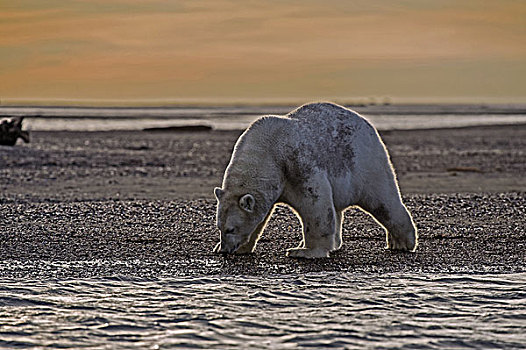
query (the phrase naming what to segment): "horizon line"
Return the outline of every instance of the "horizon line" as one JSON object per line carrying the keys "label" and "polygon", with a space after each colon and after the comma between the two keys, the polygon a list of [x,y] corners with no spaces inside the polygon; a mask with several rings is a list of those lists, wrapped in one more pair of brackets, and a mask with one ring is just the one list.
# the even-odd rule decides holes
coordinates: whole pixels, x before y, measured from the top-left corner
{"label": "horizon line", "polygon": [[511,96],[507,97],[479,96],[445,97],[402,97],[378,96],[333,97],[318,97],[260,97],[256,98],[232,97],[225,98],[221,97],[170,98],[60,98],[18,97],[0,97],[0,107],[31,106],[66,106],[121,107],[140,107],[201,106],[222,106],[243,105],[250,106],[281,105],[285,106],[300,105],[311,102],[322,101],[329,101],[344,105],[377,105],[426,104],[465,104],[469,105],[486,104],[526,104],[526,97]]}

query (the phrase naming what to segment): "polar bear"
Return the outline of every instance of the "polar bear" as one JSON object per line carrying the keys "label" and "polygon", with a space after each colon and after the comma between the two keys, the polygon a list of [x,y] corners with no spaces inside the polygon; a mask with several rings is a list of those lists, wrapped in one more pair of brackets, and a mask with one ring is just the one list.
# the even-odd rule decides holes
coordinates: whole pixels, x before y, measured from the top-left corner
{"label": "polar bear", "polygon": [[314,103],[304,105],[284,116],[265,116],[255,121],[238,139],[223,179],[222,188],[215,188],[214,192],[218,202],[216,222],[220,232],[220,242],[214,247],[214,252],[243,254],[252,252],[277,202],[291,206],[302,222],[303,239],[298,248],[288,249],[287,256],[301,258],[324,258],[342,246],[342,222],[344,210],[352,206],[358,206],[369,214],[385,228],[388,249],[414,251],[417,245],[417,232],[411,216],[402,202],[394,171],[386,149],[376,130],[368,121],[352,110],[330,103]]}

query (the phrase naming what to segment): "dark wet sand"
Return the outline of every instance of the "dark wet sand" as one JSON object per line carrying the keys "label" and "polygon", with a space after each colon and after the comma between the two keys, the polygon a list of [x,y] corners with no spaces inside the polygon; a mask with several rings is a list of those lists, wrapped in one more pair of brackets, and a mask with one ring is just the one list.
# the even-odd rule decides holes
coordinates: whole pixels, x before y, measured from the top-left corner
{"label": "dark wet sand", "polygon": [[31,144],[0,148],[0,257],[1,261],[0,278],[98,277],[113,276],[149,278],[188,275],[219,274],[279,274],[333,271],[392,273],[403,272],[526,272],[526,126],[500,126],[459,129],[384,132],[383,136],[398,174],[404,198],[419,228],[420,244],[415,253],[395,253],[384,250],[384,231],[367,215],[355,209],[348,210],[344,226],[344,247],[330,258],[313,261],[285,258],[285,250],[300,242],[300,223],[287,207],[278,208],[254,254],[247,256],[223,257],[210,252],[219,238],[214,223],[215,202],[212,193],[213,187],[219,185],[238,132],[109,132],[103,133],[33,132]]}

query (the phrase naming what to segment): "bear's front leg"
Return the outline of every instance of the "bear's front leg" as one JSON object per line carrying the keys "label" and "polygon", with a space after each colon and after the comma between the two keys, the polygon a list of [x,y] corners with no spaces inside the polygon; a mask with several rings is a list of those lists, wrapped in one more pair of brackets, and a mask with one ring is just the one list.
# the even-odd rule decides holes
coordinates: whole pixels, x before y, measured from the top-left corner
{"label": "bear's front leg", "polygon": [[302,220],[303,232],[303,241],[297,248],[289,249],[286,256],[298,258],[325,258],[329,257],[329,253],[339,248],[335,246],[337,239],[337,229],[338,217],[331,200],[330,204],[320,208],[319,202],[309,210],[304,210],[298,211]]}
{"label": "bear's front leg", "polygon": [[311,259],[324,258],[328,258],[329,256],[329,251],[325,249],[321,248],[313,248],[315,249],[303,248],[299,247],[297,248],[292,248],[287,250],[287,255],[288,257],[299,258],[307,258]]}
{"label": "bear's front leg", "polygon": [[253,252],[256,246],[258,240],[259,240],[264,229],[273,212],[272,208],[263,221],[256,228],[251,234],[249,240],[244,244],[239,247],[234,253],[240,255],[249,254]]}

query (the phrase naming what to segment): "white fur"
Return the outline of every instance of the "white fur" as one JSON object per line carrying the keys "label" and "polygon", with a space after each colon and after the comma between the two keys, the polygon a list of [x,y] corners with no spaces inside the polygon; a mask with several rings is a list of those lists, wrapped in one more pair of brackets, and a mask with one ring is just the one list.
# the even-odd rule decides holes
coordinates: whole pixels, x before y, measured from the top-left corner
{"label": "white fur", "polygon": [[222,189],[216,188],[215,193],[218,200],[217,223],[221,233],[221,242],[216,246],[215,251],[226,253],[245,253],[252,252],[276,203],[284,203],[292,207],[301,219],[303,230],[303,239],[299,246],[288,251],[290,257],[314,258],[329,257],[329,252],[339,249],[342,243],[341,232],[343,212],[346,208],[356,205],[373,216],[386,230],[387,248],[399,250],[415,250],[417,243],[417,233],[411,216],[402,202],[394,172],[384,145],[374,127],[365,119],[353,111],[331,103],[314,103],[302,106],[285,116],[268,116],[258,119],[241,136],[237,142],[223,180]]}

